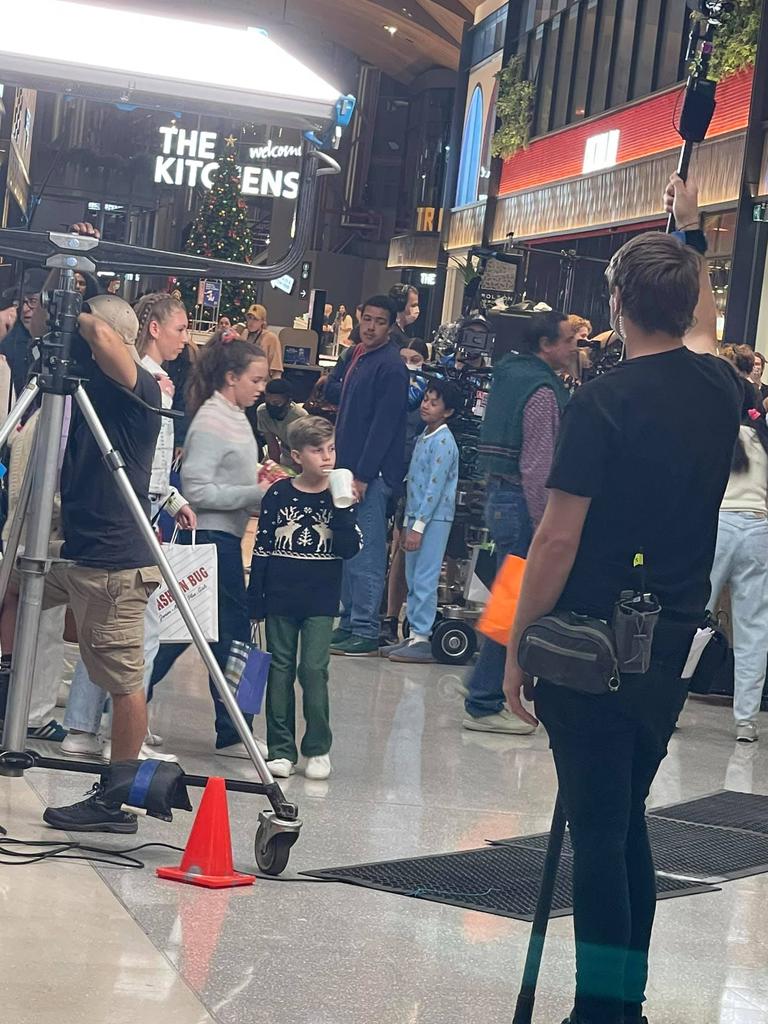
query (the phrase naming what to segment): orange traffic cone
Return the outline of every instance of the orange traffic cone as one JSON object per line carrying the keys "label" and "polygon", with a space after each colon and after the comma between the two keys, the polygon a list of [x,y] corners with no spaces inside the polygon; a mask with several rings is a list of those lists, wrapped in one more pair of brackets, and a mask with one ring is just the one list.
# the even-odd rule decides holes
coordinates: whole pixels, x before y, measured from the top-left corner
{"label": "orange traffic cone", "polygon": [[224,888],[254,884],[255,876],[236,872],[233,870],[231,841],[225,779],[211,776],[208,781],[179,867],[162,867],[155,869],[158,877],[187,883],[208,888]]}

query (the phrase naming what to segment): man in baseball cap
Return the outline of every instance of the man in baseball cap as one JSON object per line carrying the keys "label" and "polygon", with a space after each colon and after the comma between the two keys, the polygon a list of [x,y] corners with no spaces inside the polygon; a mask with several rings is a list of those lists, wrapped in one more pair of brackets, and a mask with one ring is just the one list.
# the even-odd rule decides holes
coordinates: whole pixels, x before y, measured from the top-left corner
{"label": "man in baseball cap", "polygon": [[[137,759],[148,727],[144,691],[144,615],[148,599],[161,579],[152,553],[121,494],[113,471],[107,466],[79,406],[75,402],[61,473],[61,513],[64,542],[61,557],[69,562],[54,562],[46,580],[45,607],[69,604],[76,622],[81,655],[92,681],[110,693],[113,703],[112,762]],[[149,515],[148,494],[152,461],[160,424],[160,389],[153,376],[138,364],[133,343],[139,326],[132,308],[118,297],[103,295],[90,299],[78,322],[78,332],[91,351],[94,363],[88,366],[84,388],[114,448],[121,453],[129,479],[145,511]],[[99,782],[87,799],[67,807],[46,809],[43,820],[56,828],[73,831],[137,832],[136,817],[105,801],[104,788]]]}

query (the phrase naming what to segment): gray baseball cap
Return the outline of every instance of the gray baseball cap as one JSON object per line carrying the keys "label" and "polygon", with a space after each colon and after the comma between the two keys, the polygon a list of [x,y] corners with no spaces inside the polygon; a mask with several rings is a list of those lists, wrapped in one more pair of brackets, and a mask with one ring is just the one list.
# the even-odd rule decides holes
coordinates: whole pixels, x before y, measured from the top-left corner
{"label": "gray baseball cap", "polygon": [[88,300],[87,304],[92,314],[107,322],[120,336],[125,344],[133,348],[135,357],[138,361],[138,355],[135,349],[135,343],[139,328],[139,321],[132,307],[124,300],[116,295],[108,294],[99,294]]}

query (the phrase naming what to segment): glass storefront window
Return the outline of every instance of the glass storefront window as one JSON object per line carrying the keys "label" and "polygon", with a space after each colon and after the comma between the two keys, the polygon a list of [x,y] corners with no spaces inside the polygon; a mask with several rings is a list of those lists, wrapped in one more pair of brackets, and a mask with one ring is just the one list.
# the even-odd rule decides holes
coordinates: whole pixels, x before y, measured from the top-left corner
{"label": "glass storefront window", "polygon": [[471,29],[471,47],[470,66],[475,66],[503,48],[507,19],[508,5],[505,5],[484,19]]}

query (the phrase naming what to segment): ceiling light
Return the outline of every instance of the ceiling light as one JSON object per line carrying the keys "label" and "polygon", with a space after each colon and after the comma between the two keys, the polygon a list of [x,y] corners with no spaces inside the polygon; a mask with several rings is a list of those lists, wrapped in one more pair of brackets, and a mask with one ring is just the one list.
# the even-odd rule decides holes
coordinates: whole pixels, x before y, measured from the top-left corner
{"label": "ceiling light", "polygon": [[[223,105],[254,117],[272,119],[282,124],[326,124],[332,117],[339,92],[269,38],[262,30],[213,24],[136,12],[126,0],[124,9],[108,8],[71,0],[27,0],[24,18],[10,19],[0,35],[0,76],[3,81],[62,91],[75,81],[78,95],[101,96],[106,88],[128,96],[130,102],[152,106],[174,98],[174,108],[200,112]],[[205,52],[222,53],[249,53],[247,61],[209,61],[191,71],[188,54]],[[88,27],[89,37],[102,43],[86,53],[82,43],[83,25]],[[189,102],[175,106],[176,98]]]}
{"label": "ceiling light", "polygon": [[390,25],[383,25],[384,31],[389,32],[390,36],[394,36],[398,30],[396,26]]}

